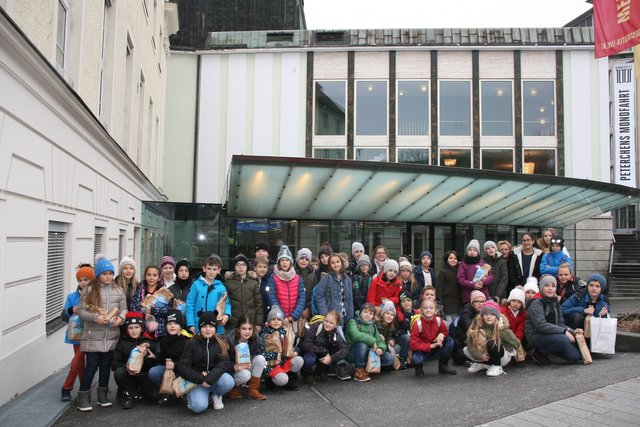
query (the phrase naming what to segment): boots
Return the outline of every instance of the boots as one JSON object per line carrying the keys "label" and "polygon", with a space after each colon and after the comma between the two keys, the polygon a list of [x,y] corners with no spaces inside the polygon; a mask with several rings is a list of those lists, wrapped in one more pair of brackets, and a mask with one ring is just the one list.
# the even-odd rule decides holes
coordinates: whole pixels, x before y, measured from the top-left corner
{"label": "boots", "polygon": [[247,393],[250,398],[257,400],[264,400],[267,398],[265,395],[261,394],[259,390],[260,386],[260,377],[251,377],[251,379],[249,382],[248,393]]}
{"label": "boots", "polygon": [[102,407],[108,407],[112,406],[112,402],[109,400],[108,395],[109,390],[108,387],[98,387],[97,390],[97,404]]}
{"label": "boots", "polygon": [[289,380],[285,386],[283,388],[286,390],[290,391],[294,391],[298,390],[298,387],[296,382],[297,378],[297,373],[289,372],[288,374]]}
{"label": "boots", "polygon": [[316,384],[314,377],[313,372],[303,372],[302,374],[304,382],[307,385],[312,386]]}
{"label": "boots", "polygon": [[239,387],[237,386],[236,386],[230,390],[227,395],[228,395],[229,398],[234,399],[242,399],[243,397]]}
{"label": "boots", "polygon": [[90,411],[93,409],[91,403],[91,391],[80,391],[78,392],[77,401],[77,409],[80,411],[85,412]]}
{"label": "boots", "polygon": [[122,391],[121,389],[121,391],[117,393],[117,399],[120,403],[121,404],[121,408],[125,410],[130,409],[132,409],[134,405],[134,396],[128,391]]}
{"label": "boots", "polygon": [[337,378],[340,380],[344,381],[349,380],[351,379],[351,375],[349,373],[349,367],[346,363],[342,363],[337,365]]}
{"label": "boots", "polygon": [[457,371],[449,367],[448,364],[449,359],[447,358],[443,358],[439,359],[438,369],[438,373],[440,374],[453,375],[457,375]]}
{"label": "boots", "polygon": [[423,377],[424,375],[424,373],[423,364],[416,364],[414,365],[415,375],[417,377]]}

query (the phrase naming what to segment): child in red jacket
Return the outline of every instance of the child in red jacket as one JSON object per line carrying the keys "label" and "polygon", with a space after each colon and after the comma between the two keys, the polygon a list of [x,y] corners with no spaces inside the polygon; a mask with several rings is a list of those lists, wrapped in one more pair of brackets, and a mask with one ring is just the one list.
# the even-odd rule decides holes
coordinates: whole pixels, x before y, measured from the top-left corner
{"label": "child in red jacket", "polygon": [[500,310],[503,315],[505,315],[509,322],[509,327],[522,344],[525,334],[525,324],[527,313],[524,309],[525,297],[524,291],[518,288],[514,288],[510,293],[506,304],[501,305]]}
{"label": "child in red jacket", "polygon": [[420,377],[424,376],[423,363],[429,360],[439,359],[439,366],[438,373],[443,374],[454,375],[458,373],[449,367],[448,363],[453,346],[453,339],[448,336],[448,330],[444,321],[436,315],[437,308],[435,302],[430,300],[424,300],[420,308],[420,316],[411,327],[410,338],[410,348],[412,351],[412,362],[414,366],[416,376]]}
{"label": "child in red jacket", "polygon": [[382,272],[374,278],[369,286],[367,297],[367,302],[372,304],[378,308],[388,300],[393,303],[397,310],[400,304],[399,295],[402,290],[402,284],[398,275],[399,269],[398,263],[395,260],[389,259],[385,261]]}

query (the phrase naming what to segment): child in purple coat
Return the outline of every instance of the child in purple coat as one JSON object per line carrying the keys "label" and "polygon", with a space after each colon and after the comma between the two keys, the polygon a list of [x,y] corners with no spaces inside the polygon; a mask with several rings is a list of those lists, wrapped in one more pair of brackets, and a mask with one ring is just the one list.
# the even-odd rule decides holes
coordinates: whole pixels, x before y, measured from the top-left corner
{"label": "child in purple coat", "polygon": [[[484,294],[487,299],[489,298],[489,287],[493,281],[493,275],[489,265],[482,260],[480,256],[480,246],[478,240],[474,239],[469,242],[466,250],[465,255],[457,270],[457,283],[461,286],[462,296],[462,304],[464,305],[470,301],[471,291],[478,290]],[[477,274],[483,267],[488,269],[483,277],[477,280]]]}

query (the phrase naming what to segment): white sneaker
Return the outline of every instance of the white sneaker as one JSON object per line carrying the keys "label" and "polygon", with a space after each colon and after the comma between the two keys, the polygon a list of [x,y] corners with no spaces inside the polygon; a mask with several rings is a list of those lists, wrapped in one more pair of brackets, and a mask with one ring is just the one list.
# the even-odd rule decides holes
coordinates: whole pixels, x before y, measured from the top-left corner
{"label": "white sneaker", "polygon": [[501,366],[497,365],[492,365],[492,366],[488,368],[486,375],[491,377],[495,377],[500,375],[504,373],[504,372]]}
{"label": "white sneaker", "polygon": [[473,373],[478,372],[482,370],[486,370],[489,369],[489,365],[475,362],[471,364],[471,365],[467,370],[468,372]]}
{"label": "white sneaker", "polygon": [[213,408],[216,410],[220,410],[224,408],[224,405],[222,401],[222,396],[212,395],[213,404]]}

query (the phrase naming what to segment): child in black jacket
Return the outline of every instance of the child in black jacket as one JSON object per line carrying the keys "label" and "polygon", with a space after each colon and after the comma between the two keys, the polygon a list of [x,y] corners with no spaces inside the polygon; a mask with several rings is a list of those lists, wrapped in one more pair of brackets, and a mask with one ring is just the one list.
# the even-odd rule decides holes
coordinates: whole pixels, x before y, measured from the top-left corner
{"label": "child in black jacket", "polygon": [[304,361],[302,372],[305,382],[310,385],[316,384],[313,377],[314,369],[318,376],[324,379],[330,367],[336,367],[336,371],[338,379],[343,380],[349,380],[348,368],[344,359],[348,350],[345,338],[342,330],[340,327],[340,315],[335,309],[328,312],[323,321],[311,325],[305,334],[301,344],[302,357]]}

